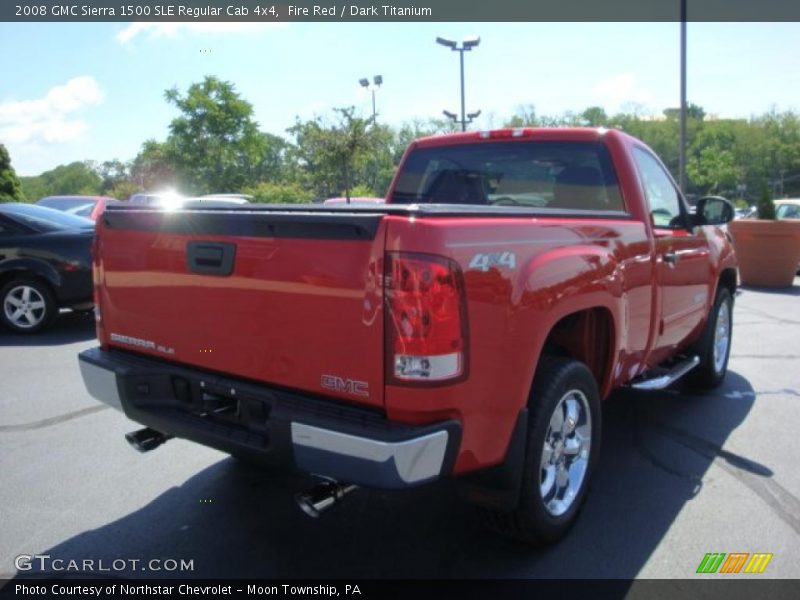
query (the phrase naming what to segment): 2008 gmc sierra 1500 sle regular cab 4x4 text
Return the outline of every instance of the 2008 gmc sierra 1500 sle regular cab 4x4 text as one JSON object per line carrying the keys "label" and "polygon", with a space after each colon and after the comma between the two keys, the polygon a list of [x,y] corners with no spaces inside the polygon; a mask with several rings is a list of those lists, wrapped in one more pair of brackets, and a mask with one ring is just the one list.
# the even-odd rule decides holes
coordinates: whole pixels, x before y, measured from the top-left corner
{"label": "2008 gmc sierra 1500 sle regular cab 4x4 text", "polygon": [[732,218],[732,206],[720,197],[703,198],[692,213],[662,163],[643,143],[619,131],[599,129],[512,129],[438,136],[414,141],[406,151],[383,205],[202,207],[166,211],[144,207],[110,206],[98,222],[93,255],[98,347],[80,353],[80,366],[89,393],[147,427],[128,436],[135,447],[146,451],[175,435],[252,460],[320,475],[328,481],[300,499],[308,513],[322,509],[355,487],[402,488],[454,476],[464,496],[481,507],[491,526],[505,534],[532,542],[550,542],[562,536],[576,518],[600,450],[601,400],[622,385],[658,390],[685,375],[698,387],[714,387],[724,378],[730,349],[733,299],[737,284],[735,254],[721,225]]}

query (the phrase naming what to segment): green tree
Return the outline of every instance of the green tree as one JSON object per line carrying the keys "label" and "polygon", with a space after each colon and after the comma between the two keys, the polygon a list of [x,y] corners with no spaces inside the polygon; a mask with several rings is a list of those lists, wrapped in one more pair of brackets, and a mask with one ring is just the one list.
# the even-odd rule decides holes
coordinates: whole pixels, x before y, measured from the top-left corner
{"label": "green tree", "polygon": [[105,194],[119,200],[126,201],[134,194],[143,190],[131,180],[119,181],[112,189],[106,191]]}
{"label": "green tree", "polygon": [[111,190],[123,183],[130,180],[129,165],[116,159],[112,159],[95,165],[92,165],[95,171],[100,177],[102,181],[101,186],[103,195],[109,194]]}
{"label": "green tree", "polygon": [[24,198],[26,202],[33,202],[47,195],[44,183],[39,176],[21,176],[19,178]]}
{"label": "green tree", "polygon": [[196,193],[221,192],[234,192],[258,181],[269,162],[267,156],[274,136],[266,136],[260,132],[254,119],[252,105],[241,97],[231,83],[208,76],[200,83],[192,84],[184,95],[175,88],[165,91],[166,100],[177,107],[181,114],[171,122],[169,136],[166,143],[167,155],[188,191]]}
{"label": "green tree", "polygon": [[705,146],[698,154],[689,158],[687,165],[687,175],[703,194],[716,194],[727,189],[732,189],[740,178],[740,172],[736,165],[733,152],[716,146]]}
{"label": "green tree", "polygon": [[25,199],[21,183],[12,166],[10,156],[5,146],[0,143],[0,202],[19,202]]}
{"label": "green tree", "polygon": [[[705,118],[705,110],[698,105],[692,103],[688,103],[686,109],[687,119],[693,119],[701,121]],[[678,120],[680,117],[680,108],[668,108],[663,110],[664,116],[671,120]]]}
{"label": "green tree", "polygon": [[21,180],[25,195],[29,200],[34,201],[46,196],[55,195],[96,195],[101,194],[103,187],[103,181],[94,168],[94,164],[87,161],[77,161],[66,165],[61,165],[34,177],[26,177]]}
{"label": "green tree", "polygon": [[130,178],[140,191],[153,191],[169,187],[173,188],[177,187],[178,183],[176,172],[176,167],[173,162],[166,144],[150,139],[144,142],[139,153],[131,163]]}
{"label": "green tree", "polygon": [[368,159],[377,146],[378,135],[375,128],[369,127],[371,120],[356,117],[354,107],[333,109],[338,118],[334,124],[326,124],[319,118],[304,122],[298,121],[288,131],[294,136],[293,159],[298,162],[300,179],[318,197],[329,197],[339,195],[343,190],[345,197],[349,197],[351,188],[360,183],[366,183]]}
{"label": "green tree", "polygon": [[584,110],[580,115],[584,125],[591,127],[596,127],[605,126],[609,120],[608,116],[603,108],[598,106],[593,106]]}
{"label": "green tree", "polygon": [[262,182],[254,186],[245,188],[245,193],[252,195],[254,202],[279,204],[290,203],[307,203],[312,201],[312,194],[296,183],[282,183]]}
{"label": "green tree", "polygon": [[250,177],[251,180],[260,181],[281,181],[290,176],[287,168],[287,158],[289,151],[289,143],[281,137],[268,133],[259,132],[255,150],[256,162],[254,162]]}

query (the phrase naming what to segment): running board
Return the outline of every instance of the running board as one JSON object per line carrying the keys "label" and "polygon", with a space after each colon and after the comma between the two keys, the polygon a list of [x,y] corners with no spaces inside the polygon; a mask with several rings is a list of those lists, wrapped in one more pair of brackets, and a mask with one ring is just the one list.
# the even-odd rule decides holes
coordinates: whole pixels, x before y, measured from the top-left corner
{"label": "running board", "polygon": [[629,387],[639,390],[660,390],[667,387],[685,375],[694,368],[699,365],[701,359],[697,356],[692,356],[676,364],[666,373],[631,383]]}

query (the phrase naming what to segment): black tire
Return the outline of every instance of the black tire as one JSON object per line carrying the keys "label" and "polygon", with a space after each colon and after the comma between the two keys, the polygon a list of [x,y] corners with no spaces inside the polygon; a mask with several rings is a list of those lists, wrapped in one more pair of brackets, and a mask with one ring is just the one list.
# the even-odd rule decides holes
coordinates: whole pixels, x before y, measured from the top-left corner
{"label": "black tire", "polygon": [[[601,435],[600,400],[596,381],[590,370],[581,362],[567,358],[544,357],[537,370],[531,396],[526,449],[519,502],[514,510],[508,511],[485,508],[482,512],[490,528],[507,537],[530,544],[539,545],[552,543],[562,538],[574,524],[585,499],[592,473],[598,460]],[[588,454],[583,463],[585,470],[565,510],[559,514],[554,514],[553,507],[543,496],[542,487],[547,479],[546,472],[542,467],[545,441],[551,433],[551,422],[557,408],[561,409],[567,399],[580,398],[574,392],[579,392],[585,400],[585,406],[580,415],[575,431],[583,427],[585,432],[586,416],[583,412],[588,414],[590,429]],[[552,482],[554,495],[550,502],[556,501],[560,488],[567,494],[570,488],[561,488],[555,478]]]}
{"label": "black tire", "polygon": [[[699,365],[692,370],[687,377],[687,384],[691,387],[703,390],[713,389],[719,385],[726,376],[732,340],[732,327],[733,299],[729,290],[724,287],[719,287],[710,315],[700,339],[690,350],[690,354],[699,356],[701,361]],[[721,315],[723,319],[727,314],[727,345],[724,351],[724,359],[720,361],[716,360],[715,347],[717,328]]]}
{"label": "black tire", "polygon": [[19,277],[7,282],[0,290],[0,320],[5,326],[16,333],[31,334],[41,331],[52,323],[58,312],[58,308],[53,295],[48,285],[40,280],[28,277]]}

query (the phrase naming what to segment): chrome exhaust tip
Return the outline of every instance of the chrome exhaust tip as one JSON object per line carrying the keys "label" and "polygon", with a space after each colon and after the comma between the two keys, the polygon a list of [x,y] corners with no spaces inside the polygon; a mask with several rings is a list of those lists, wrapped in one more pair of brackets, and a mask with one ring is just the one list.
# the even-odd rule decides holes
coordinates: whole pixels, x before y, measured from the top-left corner
{"label": "chrome exhaust tip", "polygon": [[125,438],[130,445],[138,451],[143,453],[148,452],[158,447],[165,442],[174,436],[164,434],[150,428],[144,428],[139,430],[125,434]]}
{"label": "chrome exhaust tip", "polygon": [[355,490],[358,486],[351,484],[341,484],[332,480],[320,483],[308,490],[295,495],[295,500],[300,509],[309,516],[313,518],[319,518],[322,513],[343,500],[346,495]]}

